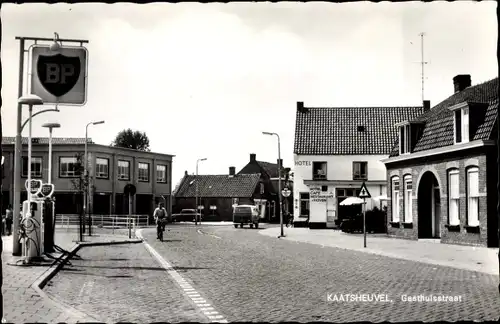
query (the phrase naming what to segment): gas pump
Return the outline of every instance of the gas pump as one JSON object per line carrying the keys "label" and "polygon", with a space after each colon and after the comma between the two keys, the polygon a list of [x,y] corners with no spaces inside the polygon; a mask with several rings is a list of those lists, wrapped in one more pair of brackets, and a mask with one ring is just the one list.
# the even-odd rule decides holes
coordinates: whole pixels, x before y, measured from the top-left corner
{"label": "gas pump", "polygon": [[[39,180],[32,180],[31,187],[32,188],[31,207],[28,200],[24,201],[22,205],[22,212],[21,237],[23,245],[23,250],[27,261],[34,260],[42,258],[42,254],[54,252],[54,219],[55,203],[52,197],[54,190],[54,184],[44,184]],[[27,217],[28,210],[31,210],[31,216]],[[27,182],[25,187],[28,187]]]}

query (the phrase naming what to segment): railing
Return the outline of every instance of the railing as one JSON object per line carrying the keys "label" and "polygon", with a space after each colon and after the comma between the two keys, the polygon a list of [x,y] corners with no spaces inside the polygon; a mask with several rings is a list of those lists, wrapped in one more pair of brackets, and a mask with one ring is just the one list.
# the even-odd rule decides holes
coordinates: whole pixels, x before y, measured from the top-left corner
{"label": "railing", "polygon": [[[92,227],[95,228],[121,229],[128,228],[128,221],[134,229],[136,228],[149,227],[151,224],[149,215],[87,215],[85,222],[86,226],[88,225],[90,216],[92,219]],[[56,214],[56,228],[65,228],[68,230],[74,227],[78,227],[80,223],[80,215],[76,214]]]}

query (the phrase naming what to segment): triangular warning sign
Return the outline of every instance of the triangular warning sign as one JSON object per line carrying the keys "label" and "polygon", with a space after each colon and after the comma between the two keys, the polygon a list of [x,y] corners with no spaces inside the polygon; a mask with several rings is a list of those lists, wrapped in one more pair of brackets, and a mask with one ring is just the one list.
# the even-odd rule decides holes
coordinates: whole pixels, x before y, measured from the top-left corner
{"label": "triangular warning sign", "polygon": [[359,198],[370,198],[371,196],[367,188],[366,187],[365,182],[363,182],[363,183],[360,190]]}

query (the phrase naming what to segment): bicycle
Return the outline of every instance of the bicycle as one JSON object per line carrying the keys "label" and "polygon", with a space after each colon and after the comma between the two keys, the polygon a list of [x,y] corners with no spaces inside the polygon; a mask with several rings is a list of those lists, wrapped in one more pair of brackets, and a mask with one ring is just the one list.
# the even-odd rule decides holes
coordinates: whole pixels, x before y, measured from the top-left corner
{"label": "bicycle", "polygon": [[157,221],[157,237],[162,243],[163,241],[163,234],[165,230],[165,221],[162,219],[158,220]]}
{"label": "bicycle", "polygon": [[287,220],[286,225],[287,229],[289,227],[293,227],[293,218],[294,220],[293,216],[290,215]]}

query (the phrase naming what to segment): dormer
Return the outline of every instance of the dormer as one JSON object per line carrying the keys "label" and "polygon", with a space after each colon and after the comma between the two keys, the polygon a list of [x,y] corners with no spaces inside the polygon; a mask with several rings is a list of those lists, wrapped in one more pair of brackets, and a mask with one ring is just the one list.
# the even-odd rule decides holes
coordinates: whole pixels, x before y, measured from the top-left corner
{"label": "dormer", "polygon": [[423,130],[424,122],[414,121],[404,121],[395,125],[398,127],[399,145],[399,155],[410,154],[413,150],[418,140],[421,135]]}
{"label": "dormer", "polygon": [[473,139],[479,126],[484,120],[486,111],[488,104],[485,103],[471,102],[464,101],[448,108],[453,114],[454,140],[454,144],[458,144],[467,143]]}

